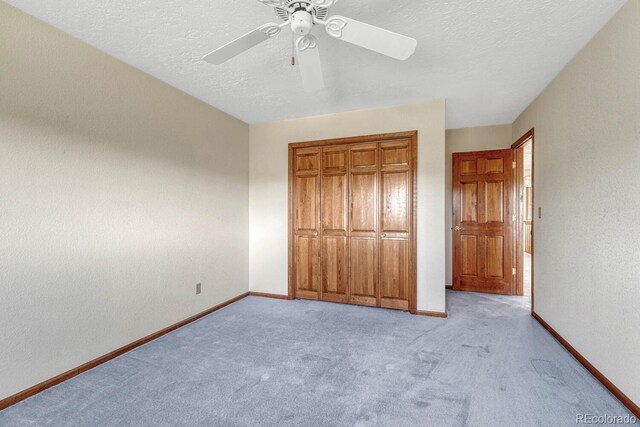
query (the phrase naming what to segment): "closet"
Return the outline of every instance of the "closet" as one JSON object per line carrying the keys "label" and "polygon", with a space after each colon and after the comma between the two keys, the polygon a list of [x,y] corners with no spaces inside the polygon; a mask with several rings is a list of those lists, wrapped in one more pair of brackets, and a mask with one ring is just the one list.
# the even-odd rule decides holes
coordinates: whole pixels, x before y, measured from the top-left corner
{"label": "closet", "polygon": [[289,289],[290,297],[408,310],[415,313],[416,301],[416,245],[415,232],[417,131],[391,134],[289,144]]}

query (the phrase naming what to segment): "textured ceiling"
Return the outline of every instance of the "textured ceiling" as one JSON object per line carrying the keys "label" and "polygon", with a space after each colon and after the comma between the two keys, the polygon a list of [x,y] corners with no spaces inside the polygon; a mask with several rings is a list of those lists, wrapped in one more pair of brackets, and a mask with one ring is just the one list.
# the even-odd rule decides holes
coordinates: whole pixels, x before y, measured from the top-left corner
{"label": "textured ceiling", "polygon": [[200,60],[202,55],[264,23],[277,20],[272,9],[253,0],[8,0],[15,6],[131,65],[140,69],[242,120],[251,123],[443,98],[447,99],[447,128],[511,123],[565,65],[593,36],[623,4],[623,0],[342,0],[330,11],[417,38],[419,42],[416,54],[406,62],[399,62],[334,39],[317,28],[327,88],[311,97],[305,93],[296,69],[290,65],[291,35],[285,32],[220,66],[213,66]]}

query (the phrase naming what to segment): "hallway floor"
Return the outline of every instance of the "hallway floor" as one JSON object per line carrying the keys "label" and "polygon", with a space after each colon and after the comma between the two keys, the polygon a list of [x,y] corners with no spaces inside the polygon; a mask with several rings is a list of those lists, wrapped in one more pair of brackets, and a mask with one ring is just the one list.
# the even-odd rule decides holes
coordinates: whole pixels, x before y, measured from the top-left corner
{"label": "hallway floor", "polygon": [[523,278],[523,292],[524,296],[531,297],[532,277],[532,255],[528,253],[524,252],[523,263],[524,267]]}
{"label": "hallway floor", "polygon": [[0,426],[48,425],[57,426],[365,426],[575,426],[577,414],[623,415],[629,412],[529,315],[524,298],[447,291],[449,318],[443,319],[409,315],[399,311],[299,300],[291,301],[249,297],[1,412]]}

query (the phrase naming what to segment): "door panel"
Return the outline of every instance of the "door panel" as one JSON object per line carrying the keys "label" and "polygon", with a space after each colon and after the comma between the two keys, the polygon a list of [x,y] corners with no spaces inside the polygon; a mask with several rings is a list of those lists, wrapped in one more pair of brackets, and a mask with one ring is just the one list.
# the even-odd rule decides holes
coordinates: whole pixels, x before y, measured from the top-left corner
{"label": "door panel", "polygon": [[350,182],[351,192],[350,201],[351,199],[351,216],[350,220],[351,232],[375,233],[377,229],[376,225],[377,219],[376,210],[377,202],[377,172],[368,172],[366,173],[352,173]]}
{"label": "door panel", "polygon": [[323,271],[322,278],[322,299],[337,302],[347,302],[348,298],[347,241],[347,237],[339,237],[327,236],[323,238],[323,246],[322,267]]}
{"label": "door panel", "polygon": [[377,242],[378,224],[378,144],[364,144],[351,147],[350,152],[350,240],[350,302],[354,304],[376,306],[378,289],[378,251]]}
{"label": "door panel", "polygon": [[408,232],[409,220],[409,208],[408,191],[409,187],[408,180],[408,172],[382,172],[382,179],[382,231],[385,232]]}
{"label": "door panel", "polygon": [[380,306],[389,308],[404,309],[409,308],[409,289],[410,285],[408,273],[410,269],[409,248],[409,238],[411,231],[411,202],[412,185],[410,178],[411,158],[409,154],[409,140],[404,140],[389,142],[380,143],[381,155],[381,166],[380,179],[381,183],[380,222]]}
{"label": "door panel", "polygon": [[485,182],[485,202],[484,204],[486,223],[493,222],[504,223],[504,181],[498,181],[496,182]]}
{"label": "door panel", "polygon": [[319,168],[319,162],[318,149],[314,150],[310,150],[305,152],[298,152],[296,159],[296,173],[306,172],[317,173]]}
{"label": "door panel", "polygon": [[351,168],[355,169],[359,169],[363,168],[368,169],[376,169],[377,165],[377,161],[378,149],[377,144],[364,144],[351,147]]}
{"label": "door panel", "polygon": [[486,249],[486,273],[487,277],[504,278],[504,240],[503,236],[487,236],[485,245]]}
{"label": "door panel", "polygon": [[350,230],[352,236],[369,237],[375,237],[378,227],[377,228],[378,178],[378,144],[364,144],[360,145],[352,146],[350,150],[350,180],[349,178],[350,192],[349,198],[350,204]]}
{"label": "door panel", "polygon": [[462,262],[461,271],[461,275],[476,276],[478,273],[477,246],[478,248],[477,240],[477,236],[473,235],[463,235],[460,237],[461,243],[461,258]]}
{"label": "door panel", "polygon": [[485,173],[488,174],[496,173],[499,174],[503,174],[505,169],[504,164],[504,160],[501,156],[497,158],[490,158],[486,159],[486,164]]}
{"label": "door panel", "polygon": [[377,305],[378,271],[378,259],[377,242],[375,238],[351,238],[350,245],[350,261],[351,265],[350,272],[350,301],[355,304],[371,305],[373,306]]}
{"label": "door panel", "polygon": [[453,184],[454,204],[453,208],[454,276],[454,289],[505,294],[513,294],[513,258],[514,226],[512,215],[514,207],[513,202],[514,180],[512,164],[512,149],[481,152],[455,153],[453,159]]}
{"label": "door panel", "polygon": [[296,209],[296,231],[317,231],[317,196],[319,192],[317,176],[303,176],[296,178],[296,198],[297,202]]}
{"label": "door panel", "polygon": [[381,147],[381,162],[382,166],[408,166],[410,161],[409,150],[408,145],[404,141],[399,144],[395,143],[386,144],[388,145]]}
{"label": "door panel", "polygon": [[323,148],[323,171],[326,172],[339,171],[341,172],[346,170],[347,164],[347,156],[348,150],[344,147],[332,148]]}
{"label": "door panel", "polygon": [[408,241],[405,239],[381,239],[380,272],[381,306],[389,308],[404,309],[408,308],[409,287],[408,278],[409,265],[408,252]]}
{"label": "door panel", "polygon": [[348,302],[348,270],[349,266],[348,243],[348,146],[322,148],[322,204],[321,208],[322,214],[322,284],[320,298],[325,301],[342,302]]}
{"label": "door panel", "polygon": [[320,184],[320,168],[321,162],[319,149],[303,149],[296,150],[294,162],[295,167],[294,190],[294,253],[296,269],[295,274],[295,289],[297,297],[304,298],[318,299],[320,294],[321,269],[320,234],[320,197],[321,193]]}
{"label": "door panel", "polygon": [[459,173],[461,176],[470,175],[476,175],[477,173],[477,162],[474,158],[473,160],[460,160]]}
{"label": "door panel", "polygon": [[347,183],[346,174],[340,174],[338,175],[324,175],[322,183],[322,216],[323,232],[335,231],[344,233],[346,232],[347,212]]}
{"label": "door panel", "polygon": [[302,292],[301,296],[305,296],[310,293],[317,294],[320,268],[320,260],[318,254],[318,239],[314,237],[297,237],[296,242],[297,290],[299,294]]}
{"label": "door panel", "polygon": [[478,219],[478,182],[467,182],[461,184],[461,222],[466,223],[476,223]]}

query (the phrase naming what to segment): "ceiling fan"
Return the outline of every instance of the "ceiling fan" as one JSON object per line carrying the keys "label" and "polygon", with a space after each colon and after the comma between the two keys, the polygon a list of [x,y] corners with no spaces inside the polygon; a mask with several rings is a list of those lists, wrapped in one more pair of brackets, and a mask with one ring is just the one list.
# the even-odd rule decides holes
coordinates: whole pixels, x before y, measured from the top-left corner
{"label": "ceiling fan", "polygon": [[279,34],[285,26],[290,26],[295,38],[294,47],[304,87],[307,92],[315,92],[325,87],[320,60],[317,38],[311,33],[315,25],[322,25],[330,36],[399,60],[406,60],[414,53],[417,46],[417,40],[412,38],[342,16],[336,15],[327,18],[329,8],[339,0],[257,0],[265,5],[273,7],[281,23],[270,23],[263,25],[204,56],[202,59],[213,64],[221,64],[243,52]]}

